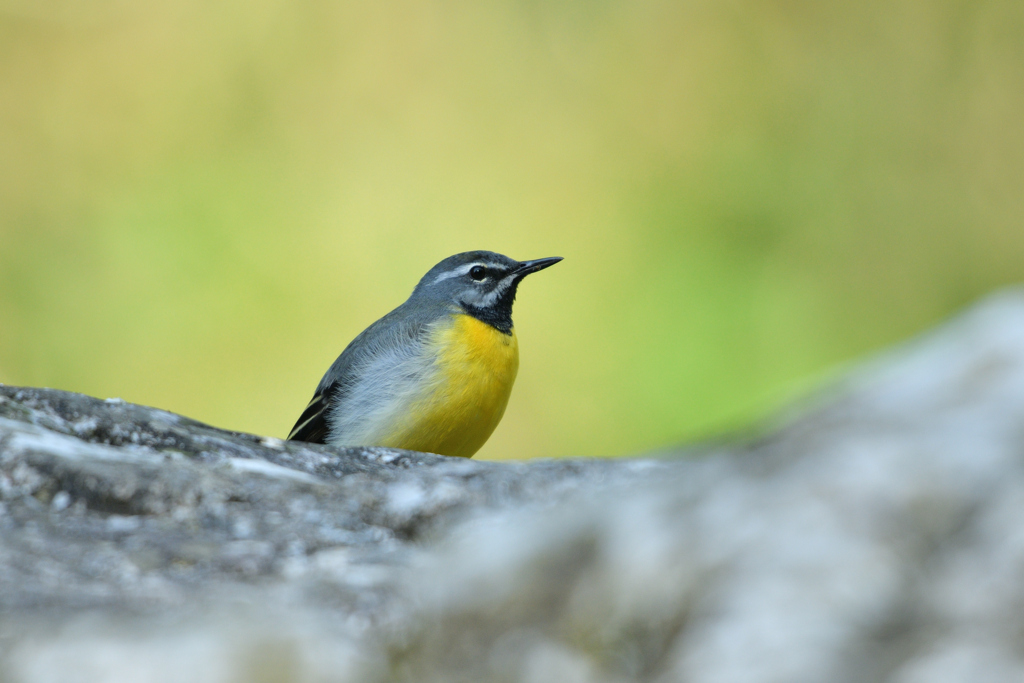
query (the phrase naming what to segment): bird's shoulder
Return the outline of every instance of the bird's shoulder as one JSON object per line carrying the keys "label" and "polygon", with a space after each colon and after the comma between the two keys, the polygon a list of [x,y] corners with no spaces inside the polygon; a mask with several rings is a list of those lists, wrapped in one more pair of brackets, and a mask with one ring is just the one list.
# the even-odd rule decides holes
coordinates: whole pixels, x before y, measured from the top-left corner
{"label": "bird's shoulder", "polygon": [[[329,368],[321,380],[312,398],[287,439],[320,443],[325,443],[329,430],[327,419],[333,408],[344,401],[364,377],[368,368],[381,365],[396,365],[409,358],[416,356],[436,325],[449,317],[451,311],[447,307],[426,305],[416,301],[403,304],[375,322],[354,338]],[[387,368],[378,368],[386,372]]]}

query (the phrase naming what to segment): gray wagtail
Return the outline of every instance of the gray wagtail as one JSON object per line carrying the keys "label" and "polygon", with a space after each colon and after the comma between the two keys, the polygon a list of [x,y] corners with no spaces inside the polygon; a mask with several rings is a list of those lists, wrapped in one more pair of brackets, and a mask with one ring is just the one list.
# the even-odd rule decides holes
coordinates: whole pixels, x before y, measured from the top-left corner
{"label": "gray wagtail", "polygon": [[452,255],[429,270],[404,303],[368,327],[349,344],[322,378],[310,402],[287,439],[340,446],[382,446],[470,458],[483,446],[503,416],[518,369],[518,346],[511,315],[517,287],[524,277],[563,260],[556,257],[520,262],[494,252],[476,251]]}

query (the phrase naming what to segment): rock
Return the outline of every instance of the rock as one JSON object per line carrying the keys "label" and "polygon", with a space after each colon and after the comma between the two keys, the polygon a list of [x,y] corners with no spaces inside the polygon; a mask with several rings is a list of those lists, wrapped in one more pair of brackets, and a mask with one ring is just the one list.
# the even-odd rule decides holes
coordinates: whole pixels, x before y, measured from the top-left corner
{"label": "rock", "polygon": [[49,681],[688,681],[714,683],[853,681],[927,682],[1024,680],[1024,609],[1024,291],[996,295],[939,330],[853,370],[847,378],[750,435],[650,459],[572,459],[508,463],[479,462],[384,449],[336,449],[226,432],[156,409],[51,390],[0,386],[0,680],[30,683]]}

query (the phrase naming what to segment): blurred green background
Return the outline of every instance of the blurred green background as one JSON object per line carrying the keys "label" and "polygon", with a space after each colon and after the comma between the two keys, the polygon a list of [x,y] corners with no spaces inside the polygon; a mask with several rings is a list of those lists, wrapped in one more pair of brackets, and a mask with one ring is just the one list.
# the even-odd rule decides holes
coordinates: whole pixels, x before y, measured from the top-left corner
{"label": "blurred green background", "polygon": [[800,2],[657,1],[354,2],[311,0],[138,1],[0,0],[0,382],[61,388],[159,406],[226,428],[284,437],[328,365],[358,331],[402,301],[428,267],[453,252],[488,248],[522,259],[558,255],[566,261],[524,283],[515,309],[522,368],[505,419],[479,458],[635,453],[749,423],[806,389],[847,361],[924,329],[992,288],[1024,278],[1024,2],[891,1]]}

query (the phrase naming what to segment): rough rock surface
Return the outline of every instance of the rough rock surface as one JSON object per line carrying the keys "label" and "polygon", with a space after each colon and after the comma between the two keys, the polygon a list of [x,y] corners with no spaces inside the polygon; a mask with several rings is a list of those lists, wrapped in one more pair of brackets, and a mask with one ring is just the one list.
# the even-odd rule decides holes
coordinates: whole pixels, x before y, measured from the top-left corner
{"label": "rough rock surface", "polygon": [[384,449],[332,449],[226,432],[155,409],[61,392],[0,386],[0,682],[168,681],[626,681],[730,683],[1024,681],[1024,291],[995,296],[939,330],[857,369],[814,401],[797,406],[753,437],[646,460],[575,459],[513,463],[476,462]]}

